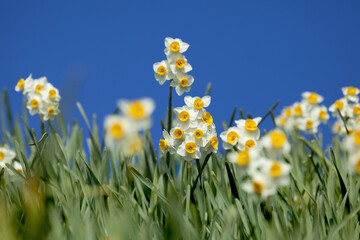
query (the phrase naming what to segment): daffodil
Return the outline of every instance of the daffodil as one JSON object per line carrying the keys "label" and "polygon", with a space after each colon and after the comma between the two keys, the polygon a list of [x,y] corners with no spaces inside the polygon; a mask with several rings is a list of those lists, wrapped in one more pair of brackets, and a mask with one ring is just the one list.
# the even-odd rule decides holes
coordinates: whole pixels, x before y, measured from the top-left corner
{"label": "daffodil", "polygon": [[192,66],[189,64],[187,59],[182,55],[180,54],[175,56],[173,60],[170,61],[170,68],[173,74],[177,74],[186,73],[192,70]]}
{"label": "daffodil", "polygon": [[154,75],[156,80],[158,81],[160,85],[162,85],[164,84],[166,80],[170,80],[173,78],[173,74],[169,66],[169,64],[167,60],[162,60],[164,61],[154,63],[153,65]]}
{"label": "daffodil", "polygon": [[209,106],[211,102],[211,97],[209,96],[205,96],[201,98],[200,97],[196,97],[186,96],[184,99],[185,104],[193,109],[195,113],[200,114],[200,113],[202,114],[204,110],[204,108]]}
{"label": "daffodil", "polygon": [[325,106],[318,106],[313,109],[310,114],[313,119],[317,119],[321,122],[323,123],[327,123],[328,119],[329,119],[329,115],[327,111],[327,107]]}
{"label": "daffodil", "polygon": [[174,145],[174,141],[166,130],[163,130],[163,139],[160,139],[159,142],[159,147],[160,149],[163,153],[170,152],[172,155],[175,151],[175,149],[173,145]]}
{"label": "daffodil", "polygon": [[9,148],[9,146],[5,145],[1,147],[0,148],[0,167],[2,168],[6,167],[7,162],[8,163],[11,164],[12,160],[14,159],[16,155],[14,151]]}
{"label": "daffodil", "polygon": [[34,115],[38,113],[39,113],[42,102],[43,103],[40,95],[39,95],[35,93],[31,93],[33,94],[28,94],[27,108],[29,111],[30,115]]}
{"label": "daffodil", "polygon": [[360,175],[360,150],[352,152],[349,153],[348,169],[351,174],[353,174]]}
{"label": "daffodil", "polygon": [[191,161],[195,159],[199,159],[201,156],[200,150],[200,146],[197,146],[195,142],[195,138],[193,137],[187,137],[184,142],[179,146],[177,150],[177,154],[181,156],[187,161]]}
{"label": "daffodil", "polygon": [[134,126],[138,129],[145,129],[150,127],[151,123],[151,115],[155,109],[155,105],[154,101],[150,98],[144,98],[132,101],[124,100],[119,100],[118,102],[118,106],[122,113],[131,120]]}
{"label": "daffodil", "polygon": [[344,148],[350,152],[360,151],[360,129],[356,129],[358,130],[354,131],[349,135],[345,137],[343,142],[344,144]]}
{"label": "daffodil", "polygon": [[284,132],[282,130],[278,129],[274,129],[266,134],[265,136],[261,138],[260,143],[261,146],[265,148],[267,153],[271,156],[275,157],[282,154],[288,154],[290,151],[291,147]]}
{"label": "daffodil", "polygon": [[240,135],[238,135],[242,138],[250,138],[256,140],[258,140],[260,137],[260,130],[258,127],[259,122],[261,121],[261,117],[257,117],[253,119],[242,119],[235,121],[235,122],[240,130]]}
{"label": "daffodil", "polygon": [[20,91],[23,92],[24,95],[28,92],[29,88],[29,86],[32,86],[33,84],[34,79],[32,78],[32,74],[30,74],[25,80],[22,78],[18,81],[15,87],[15,91],[20,92]]}
{"label": "daffodil", "polygon": [[348,117],[351,118],[356,118],[360,117],[360,103],[356,103],[352,104],[349,104],[349,109],[347,113],[348,113]]}
{"label": "daffodil", "polygon": [[198,147],[205,147],[208,141],[207,140],[207,130],[208,128],[206,124],[202,122],[199,123],[191,128],[188,128],[186,131],[186,135],[194,137],[194,141]]}
{"label": "daffodil", "polygon": [[30,94],[30,95],[35,94],[41,95],[41,90],[45,87],[48,82],[47,78],[46,77],[42,77],[38,79],[35,79],[27,84],[25,86],[25,91]]}
{"label": "daffodil", "polygon": [[217,153],[218,149],[219,141],[217,136],[216,131],[214,132],[210,132],[209,134],[208,141],[204,148],[203,149],[204,154],[206,155],[211,152],[216,153]]}
{"label": "daffodil", "polygon": [[241,133],[240,129],[237,127],[230,127],[225,131],[220,134],[220,138],[222,139],[223,143],[223,145],[222,145],[225,150],[233,149],[238,143]]}
{"label": "daffodil", "polygon": [[289,177],[291,168],[289,164],[280,162],[278,161],[267,159],[263,159],[258,161],[262,163],[261,164],[260,171],[265,174],[270,178],[271,182],[271,184],[275,185],[276,187],[281,186],[285,186],[289,184],[290,183],[290,179]]}
{"label": "daffodil", "polygon": [[329,107],[329,111],[333,114],[334,117],[338,116],[338,109],[343,117],[347,116],[348,108],[348,103],[347,99],[343,98],[337,100]]}
{"label": "daffodil", "polygon": [[358,93],[359,95],[360,91],[359,89],[352,86],[348,86],[350,87],[343,87],[342,90],[344,97],[350,101],[354,102],[358,102],[359,100]]}
{"label": "daffodil", "polygon": [[108,147],[112,149],[122,145],[124,144],[127,136],[133,132],[134,132],[134,127],[132,126],[132,122],[127,118],[123,116],[113,115],[110,115],[106,116],[104,121],[105,137],[105,142]]}
{"label": "daffodil", "polygon": [[276,185],[271,182],[264,174],[259,173],[250,180],[245,182],[242,186],[243,190],[250,194],[254,195],[252,196],[260,197],[261,199],[265,199],[270,196],[276,194]]}
{"label": "daffodil", "polygon": [[174,108],[174,111],[177,116],[177,123],[181,128],[185,130],[192,126],[196,124],[194,121],[196,119],[197,115],[197,113],[191,108],[185,105],[186,106]]}
{"label": "daffodil", "polygon": [[59,102],[61,99],[61,97],[59,93],[59,90],[56,88],[50,83],[46,83],[42,89],[40,91],[40,95],[41,95],[43,100],[46,101]]}
{"label": "daffodil", "polygon": [[[14,161],[12,165],[16,171],[23,175],[23,168],[21,164],[17,161]],[[10,175],[13,175],[13,172],[11,171],[9,171]]]}
{"label": "daffodil", "polygon": [[189,92],[191,89],[191,85],[193,84],[194,80],[194,78],[186,73],[178,72],[177,74],[173,76],[173,80],[171,81],[170,86],[175,87],[175,90],[178,95],[179,96],[180,96],[185,92]]}
{"label": "daffodil", "polygon": [[304,100],[308,103],[312,105],[316,105],[320,103],[324,100],[323,96],[320,95],[314,92],[310,92],[306,91],[301,94]]}
{"label": "daffodil", "polygon": [[227,158],[229,162],[236,164],[241,167],[241,168],[246,170],[247,169],[253,164],[255,163],[258,157],[258,151],[246,150],[242,150],[244,151],[231,151],[227,154]]}
{"label": "daffodil", "polygon": [[185,137],[185,133],[183,129],[181,127],[177,126],[173,128],[170,131],[170,135],[173,140],[175,146],[178,146],[184,141]]}
{"label": "daffodil", "polygon": [[189,44],[186,43],[181,40],[182,39],[176,38],[174,39],[170,37],[166,37],[165,40],[165,48],[164,52],[167,56],[171,58],[172,55],[181,54],[185,52],[186,52],[189,47]]}
{"label": "daffodil", "polygon": [[298,120],[298,127],[300,130],[310,134],[314,134],[317,133],[318,129],[318,127],[320,123],[318,119],[314,119],[310,117],[304,117]]}
{"label": "daffodil", "polygon": [[41,105],[39,107],[39,113],[43,121],[53,120],[57,114],[58,116],[59,112],[60,114],[59,105],[57,102],[47,101],[48,102],[42,101]]}

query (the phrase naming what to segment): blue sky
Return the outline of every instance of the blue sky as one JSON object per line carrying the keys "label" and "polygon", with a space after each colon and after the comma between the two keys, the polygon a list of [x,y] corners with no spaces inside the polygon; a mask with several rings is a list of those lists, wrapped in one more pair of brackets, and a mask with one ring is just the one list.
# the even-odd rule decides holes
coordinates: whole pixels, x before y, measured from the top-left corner
{"label": "blue sky", "polygon": [[[132,99],[151,96],[157,104],[152,131],[155,142],[161,135],[160,119],[165,119],[169,84],[161,86],[154,80],[152,64],[166,58],[163,52],[165,36],[178,37],[191,45],[186,55],[193,68],[192,74],[195,79],[190,95],[203,96],[208,81],[212,83],[212,103],[208,109],[213,115],[219,134],[222,130],[221,120],[229,120],[234,104],[255,116],[262,116],[277,99],[281,100],[277,113],[285,106],[299,99],[301,92],[308,90],[323,94],[327,106],[341,96],[341,87],[349,85],[360,86],[360,1],[221,1],[176,1],[50,1],[0,1],[0,86],[8,88],[13,111],[20,114],[22,95],[13,91],[16,82],[32,73],[34,77],[47,76],[48,80],[60,89],[63,98],[61,103],[68,123],[76,118],[85,127],[75,105],[76,100],[81,103],[89,116],[96,112],[99,123],[102,127],[104,116],[112,112],[118,99]],[[174,95],[174,106],[183,106],[183,98]],[[31,126],[36,128],[38,119],[32,116]],[[271,123],[269,118],[263,126],[271,129]]]}

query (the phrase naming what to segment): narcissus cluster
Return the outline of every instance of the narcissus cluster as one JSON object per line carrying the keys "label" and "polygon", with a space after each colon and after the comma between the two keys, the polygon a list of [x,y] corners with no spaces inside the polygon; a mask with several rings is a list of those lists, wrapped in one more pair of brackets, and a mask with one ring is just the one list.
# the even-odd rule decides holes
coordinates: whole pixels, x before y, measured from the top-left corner
{"label": "narcissus cluster", "polygon": [[194,81],[193,77],[187,74],[188,72],[192,70],[192,66],[188,62],[187,58],[182,54],[186,52],[190,45],[177,38],[174,39],[166,36],[165,41],[165,50],[164,50],[167,60],[162,60],[161,62],[157,62],[153,64],[154,75],[156,80],[162,85],[168,80],[170,80],[170,86],[175,87],[176,92],[180,96],[185,92],[189,92]]}
{"label": "narcissus cluster", "polygon": [[163,153],[169,152],[172,154],[176,153],[191,164],[193,160],[200,159],[202,153],[205,155],[211,152],[217,152],[219,142],[217,137],[216,128],[212,116],[205,108],[209,106],[211,100],[211,96],[197,97],[186,96],[184,99],[186,105],[174,109],[174,113],[176,114],[176,125],[168,132],[163,129],[163,139],[160,139],[159,146]]}
{"label": "narcissus cluster", "polygon": [[281,115],[276,118],[277,125],[282,127],[287,130],[297,129],[310,134],[314,134],[318,132],[318,128],[321,123],[327,123],[329,116],[326,105],[319,105],[324,99],[321,95],[314,92],[302,92],[302,101],[294,103],[290,106],[284,108]]}
{"label": "narcissus cluster", "polygon": [[109,115],[105,117],[104,121],[105,137],[105,142],[107,147],[114,150],[120,150],[121,153],[126,156],[131,156],[139,153],[142,148],[142,140],[140,132],[151,127],[151,116],[155,108],[155,102],[150,98],[141,98],[143,99],[132,100],[134,101],[123,100],[119,100],[117,104],[118,108],[120,111],[120,115],[116,114]]}
{"label": "narcissus cluster", "polygon": [[334,124],[333,128],[333,132],[343,137],[347,132],[351,133],[360,126],[360,112],[359,93],[359,89],[351,86],[347,87],[342,88],[343,97],[337,100],[329,107],[329,111],[333,113],[331,114],[338,119]]}
{"label": "narcissus cluster", "polygon": [[242,119],[235,121],[236,126],[228,128],[228,129],[220,134],[220,138],[222,139],[223,143],[223,148],[227,150],[231,149],[242,150],[248,150],[252,148],[257,147],[257,142],[260,137],[260,130],[258,127],[259,122],[261,121],[261,117],[257,117],[253,119]]}
{"label": "narcissus cluster", "polygon": [[265,198],[276,193],[278,187],[280,187],[288,185],[290,180],[289,176],[291,168],[289,164],[281,162],[282,156],[288,154],[290,151],[290,145],[284,132],[278,128],[268,133],[259,140],[256,148],[245,149],[236,151],[237,150],[232,150],[228,153],[227,158],[229,161],[235,164],[239,167],[241,174],[246,180],[243,182],[242,187],[245,191],[257,197]]}
{"label": "narcissus cluster", "polygon": [[42,77],[38,79],[33,79],[31,73],[28,78],[24,79],[20,79],[15,87],[15,91],[23,93],[27,98],[27,108],[31,115],[39,114],[42,121],[53,120],[56,115],[60,112],[59,108],[59,104],[61,97],[57,88],[56,88],[50,83],[48,81],[46,77]]}

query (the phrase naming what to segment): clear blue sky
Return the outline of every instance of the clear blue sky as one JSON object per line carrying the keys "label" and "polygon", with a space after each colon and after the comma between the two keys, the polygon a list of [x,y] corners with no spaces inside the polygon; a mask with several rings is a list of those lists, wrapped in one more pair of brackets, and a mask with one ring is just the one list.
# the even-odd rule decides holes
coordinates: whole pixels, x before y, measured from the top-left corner
{"label": "clear blue sky", "polygon": [[[263,115],[278,98],[282,101],[276,114],[282,107],[300,99],[301,92],[308,90],[323,94],[327,106],[341,96],[341,86],[352,85],[360,87],[360,1],[170,1],[56,1],[9,1],[1,0],[0,5],[0,86],[8,88],[13,110],[20,115],[22,95],[12,90],[19,78],[25,78],[32,72],[35,77],[47,76],[49,81],[59,88],[63,97],[62,105],[69,124],[76,117],[84,128],[85,126],[75,106],[76,100],[82,104],[88,115],[94,113],[98,115],[99,125],[103,126],[103,117],[113,111],[117,100],[123,98],[132,99],[147,96],[153,98],[157,103],[152,131],[155,142],[161,136],[159,120],[165,118],[168,95],[168,83],[160,87],[154,78],[152,64],[166,58],[163,52],[165,36],[178,37],[191,45],[186,55],[193,68],[192,74],[195,79],[190,95],[202,96],[208,82],[212,83],[212,103],[208,109],[213,115],[219,134],[222,130],[221,120],[229,120],[234,104],[255,116]],[[183,98],[175,94],[174,105],[183,106]],[[32,127],[37,126],[38,117],[32,117]],[[271,128],[270,118],[264,127]]]}

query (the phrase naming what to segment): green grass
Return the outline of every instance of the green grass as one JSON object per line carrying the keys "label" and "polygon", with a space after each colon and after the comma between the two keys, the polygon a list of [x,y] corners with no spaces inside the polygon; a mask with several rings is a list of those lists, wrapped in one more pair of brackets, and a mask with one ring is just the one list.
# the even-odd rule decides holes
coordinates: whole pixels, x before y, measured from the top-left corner
{"label": "green grass", "polygon": [[[0,172],[0,239],[175,239],[341,239],[359,239],[360,182],[356,177],[348,175],[346,168],[347,155],[342,148],[338,138],[334,138],[332,147],[323,152],[321,140],[316,138],[310,142],[300,136],[299,132],[292,132],[290,138],[292,149],[291,154],[284,160],[292,165],[290,186],[279,189],[277,194],[263,201],[256,201],[241,189],[241,180],[237,166],[227,162],[226,155],[214,154],[210,156],[202,156],[197,167],[188,168],[186,162],[177,156],[159,156],[151,139],[150,131],[143,134],[144,149],[138,156],[138,165],[133,158],[125,157],[100,146],[102,142],[95,117],[90,121],[79,103],[78,107],[86,123],[85,131],[76,121],[70,126],[65,126],[60,115],[56,119],[58,128],[48,123],[42,136],[37,136],[28,124],[26,111],[21,119],[13,118],[4,89],[0,116],[2,137],[1,142],[11,145],[16,151],[16,159],[24,166],[24,176],[10,166]],[[88,130],[90,139],[83,139],[83,132]],[[176,164],[180,165],[179,174],[176,173]],[[88,151],[83,148],[83,143],[87,143]],[[232,115],[230,123],[235,119]],[[196,186],[193,184],[198,177]]]}

